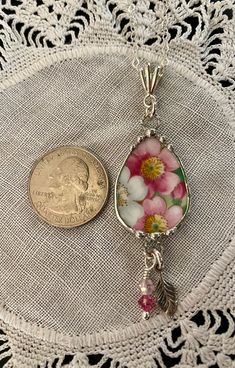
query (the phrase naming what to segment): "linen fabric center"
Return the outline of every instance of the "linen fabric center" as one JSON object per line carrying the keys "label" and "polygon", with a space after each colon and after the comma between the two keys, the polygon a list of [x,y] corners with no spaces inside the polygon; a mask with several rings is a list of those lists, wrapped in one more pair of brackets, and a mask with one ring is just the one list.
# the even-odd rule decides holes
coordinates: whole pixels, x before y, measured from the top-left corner
{"label": "linen fabric center", "polygon": [[[114,184],[120,165],[127,156],[127,148],[136,138],[140,129],[139,117],[142,113],[142,94],[139,78],[131,67],[131,57],[118,55],[106,55],[97,53],[77,59],[58,62],[39,71],[19,84],[6,88],[0,97],[1,109],[0,144],[0,197],[1,243],[0,252],[2,263],[0,278],[0,295],[7,308],[27,320],[70,334],[92,333],[104,329],[123,328],[139,321],[139,311],[136,301],[138,297],[137,286],[141,277],[142,261],[142,251],[141,242],[123,229],[114,212]],[[191,210],[187,217],[185,226],[166,241],[164,257],[166,278],[178,287],[180,303],[200,282],[227,246],[232,234],[231,224],[235,206],[231,198],[231,190],[234,185],[233,174],[234,160],[231,135],[224,112],[209,91],[180,73],[173,65],[169,65],[157,89],[158,110],[161,120],[161,133],[173,141],[177,153],[182,160],[191,190]],[[80,146],[95,153],[107,169],[112,189],[107,203],[101,214],[93,221],[81,227],[67,230],[51,227],[39,220],[31,209],[27,196],[28,177],[33,161],[50,149],[67,144]]]}

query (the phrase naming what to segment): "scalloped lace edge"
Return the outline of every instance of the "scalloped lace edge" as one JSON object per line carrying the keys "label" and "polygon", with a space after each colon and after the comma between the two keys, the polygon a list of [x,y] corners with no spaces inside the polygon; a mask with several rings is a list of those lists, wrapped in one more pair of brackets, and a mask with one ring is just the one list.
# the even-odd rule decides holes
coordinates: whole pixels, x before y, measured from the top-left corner
{"label": "scalloped lace edge", "polygon": [[[27,321],[23,318],[16,315],[1,305],[0,310],[0,318],[7,324],[14,328],[34,337],[53,343],[65,346],[71,348],[99,346],[100,344],[115,342],[130,338],[136,337],[143,333],[150,331],[153,327],[161,328],[169,319],[164,314],[160,314],[147,321],[142,321],[135,323],[131,326],[121,328],[111,331],[103,331],[85,334],[78,336],[61,333],[50,328],[40,326]],[[179,305],[177,313],[173,320],[173,324],[177,324],[180,316],[187,311],[190,315],[193,314],[199,303],[208,292],[225,269],[235,257],[235,237],[234,237],[226,250],[222,254],[220,258],[215,261],[201,283],[192,290]]]}

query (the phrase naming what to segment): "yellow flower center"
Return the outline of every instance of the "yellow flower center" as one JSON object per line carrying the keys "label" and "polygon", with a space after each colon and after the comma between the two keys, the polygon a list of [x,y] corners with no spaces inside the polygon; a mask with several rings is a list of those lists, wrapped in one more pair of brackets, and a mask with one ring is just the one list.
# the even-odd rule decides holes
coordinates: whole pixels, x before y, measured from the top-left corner
{"label": "yellow flower center", "polygon": [[127,188],[123,185],[124,184],[118,183],[117,190],[117,202],[118,206],[125,206],[127,203],[128,192]]}
{"label": "yellow flower center", "polygon": [[152,215],[147,217],[145,221],[144,228],[145,232],[148,233],[161,232],[165,232],[167,229],[167,223],[166,219],[162,216],[158,214],[154,215]]}
{"label": "yellow flower center", "polygon": [[143,177],[150,180],[153,180],[164,173],[164,165],[162,161],[157,157],[151,157],[142,161],[140,170]]}

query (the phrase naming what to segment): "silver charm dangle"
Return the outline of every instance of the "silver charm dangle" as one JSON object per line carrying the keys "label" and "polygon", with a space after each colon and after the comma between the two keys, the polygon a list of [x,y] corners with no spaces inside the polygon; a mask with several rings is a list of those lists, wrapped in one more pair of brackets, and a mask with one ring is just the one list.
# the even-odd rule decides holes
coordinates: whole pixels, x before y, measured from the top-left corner
{"label": "silver charm dangle", "polygon": [[[163,239],[177,230],[185,218],[189,210],[190,198],[186,175],[181,162],[174,150],[172,145],[167,142],[166,138],[159,135],[156,128],[152,129],[146,128],[144,134],[137,138],[137,143],[131,147],[131,151],[124,162],[117,179],[115,189],[115,208],[118,219],[128,231],[145,240],[145,268],[143,278],[140,284],[141,294],[139,305],[144,312],[144,319],[148,318],[156,303],[168,316],[173,316],[177,307],[176,289],[163,278],[163,270],[162,243]],[[147,122],[152,121],[156,112],[156,97],[153,93],[163,74],[163,67],[155,67],[152,72],[149,63],[140,71],[140,75],[145,92],[144,102],[145,112],[143,120],[143,126]],[[156,270],[159,279],[155,288],[149,274]]]}
{"label": "silver charm dangle", "polygon": [[145,267],[143,277],[139,285],[141,293],[141,297],[139,298],[138,303],[140,307],[143,311],[143,319],[149,319],[150,315],[150,313],[155,306],[156,304],[156,299],[154,295],[155,289],[154,283],[150,277],[151,273],[156,266],[157,262],[157,260],[156,256],[154,252],[149,252],[145,250],[144,254],[145,256]]}

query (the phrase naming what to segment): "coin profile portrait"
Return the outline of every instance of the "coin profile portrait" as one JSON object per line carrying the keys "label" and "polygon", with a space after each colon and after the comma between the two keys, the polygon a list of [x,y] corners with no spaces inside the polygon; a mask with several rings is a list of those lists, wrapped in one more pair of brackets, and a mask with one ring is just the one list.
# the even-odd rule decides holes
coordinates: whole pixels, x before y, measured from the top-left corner
{"label": "coin profile portrait", "polygon": [[53,212],[60,214],[69,214],[78,213],[82,212],[85,208],[86,204],[84,197],[84,193],[88,188],[89,173],[89,169],[86,163],[81,159],[75,156],[64,159],[49,175],[49,188],[54,195],[52,201],[48,203],[48,208]]}
{"label": "coin profile portrait", "polygon": [[39,217],[51,225],[68,228],[81,225],[93,219],[101,210],[107,198],[108,190],[108,178],[105,169],[99,160],[90,152],[82,148],[78,147],[63,146],[50,151],[35,162],[31,171],[29,179],[28,191],[30,202],[32,207]]}

